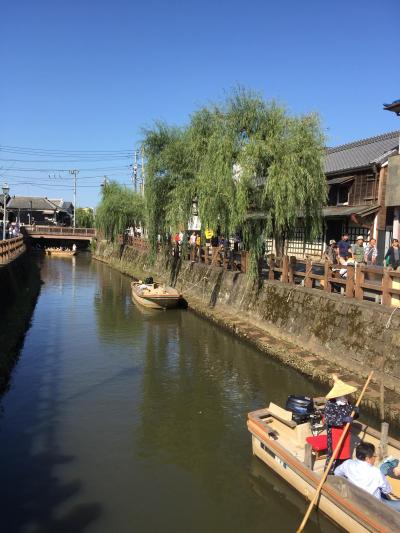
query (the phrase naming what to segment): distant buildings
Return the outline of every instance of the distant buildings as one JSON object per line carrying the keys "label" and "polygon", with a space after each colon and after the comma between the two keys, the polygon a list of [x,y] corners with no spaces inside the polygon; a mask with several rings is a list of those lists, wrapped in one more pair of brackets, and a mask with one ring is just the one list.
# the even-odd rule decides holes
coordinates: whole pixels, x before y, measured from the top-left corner
{"label": "distant buildings", "polygon": [[18,222],[21,224],[31,224],[34,222],[39,225],[61,225],[70,226],[72,222],[74,210],[74,205],[70,202],[66,202],[61,199],[49,199],[45,197],[17,196],[12,196],[7,203],[8,220]]}

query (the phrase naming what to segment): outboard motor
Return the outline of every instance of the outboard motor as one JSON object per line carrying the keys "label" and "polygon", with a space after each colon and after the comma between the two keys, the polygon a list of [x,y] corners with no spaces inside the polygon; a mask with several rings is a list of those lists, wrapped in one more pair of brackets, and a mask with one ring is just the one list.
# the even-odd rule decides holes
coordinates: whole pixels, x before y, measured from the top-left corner
{"label": "outboard motor", "polygon": [[286,410],[291,411],[293,414],[292,418],[295,422],[299,424],[304,423],[311,420],[315,414],[315,408],[313,400],[311,397],[296,395],[291,395],[287,398],[286,405]]}
{"label": "outboard motor", "polygon": [[153,277],[148,277],[146,278],[145,278],[144,282],[146,285],[150,285],[154,283]]}

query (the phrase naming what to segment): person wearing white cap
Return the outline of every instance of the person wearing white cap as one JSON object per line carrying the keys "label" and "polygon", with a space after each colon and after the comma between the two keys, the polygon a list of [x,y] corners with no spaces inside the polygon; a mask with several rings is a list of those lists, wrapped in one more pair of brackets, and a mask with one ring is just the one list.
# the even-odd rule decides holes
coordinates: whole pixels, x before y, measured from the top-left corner
{"label": "person wearing white cap", "polygon": [[[354,386],[347,384],[339,379],[336,375],[333,375],[334,384],[333,387],[326,396],[327,401],[325,406],[324,415],[327,431],[327,445],[328,449],[327,453],[326,466],[327,466],[332,455],[340,438],[346,423],[352,422],[351,412],[355,409],[348,401],[347,396],[353,393],[357,390]],[[344,461],[351,457],[350,442],[350,430],[343,442],[335,460],[333,462],[330,472],[333,472],[336,467]]]}
{"label": "person wearing white cap", "polygon": [[364,263],[364,257],[365,253],[364,242],[363,236],[358,236],[354,245],[353,243],[352,249],[353,257],[356,263]]}

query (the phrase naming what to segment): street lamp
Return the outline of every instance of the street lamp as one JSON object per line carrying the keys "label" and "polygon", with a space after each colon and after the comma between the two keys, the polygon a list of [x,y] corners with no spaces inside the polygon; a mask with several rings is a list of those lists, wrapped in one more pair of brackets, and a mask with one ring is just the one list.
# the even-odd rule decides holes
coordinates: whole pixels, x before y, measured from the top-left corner
{"label": "street lamp", "polygon": [[10,188],[9,187],[7,183],[4,183],[2,187],[3,195],[3,240],[5,240],[6,236],[6,197],[9,193]]}

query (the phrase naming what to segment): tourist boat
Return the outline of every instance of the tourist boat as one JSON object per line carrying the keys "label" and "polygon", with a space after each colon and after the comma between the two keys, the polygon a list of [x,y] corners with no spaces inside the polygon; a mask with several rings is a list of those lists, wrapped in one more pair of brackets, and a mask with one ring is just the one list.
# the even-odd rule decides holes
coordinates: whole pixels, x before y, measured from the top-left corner
{"label": "tourist boat", "polygon": [[[323,447],[314,449],[312,430],[310,422],[296,423],[292,418],[293,413],[270,402],[269,407],[249,413],[247,425],[252,437],[252,447],[253,453],[308,500],[312,500],[324,469],[326,456]],[[352,484],[342,477],[329,476],[323,487],[318,502],[318,508],[343,529],[352,533],[364,533],[368,532],[391,533],[400,530],[400,513],[392,509],[365,491]],[[352,425],[351,444],[353,450],[361,440],[373,443],[378,451],[381,433],[355,420]],[[400,442],[389,437],[387,454],[400,459]],[[395,497],[400,497],[400,481],[388,478]],[[323,430],[317,437],[322,442],[327,433]]]}
{"label": "tourist boat", "polygon": [[51,248],[47,248],[46,250],[46,254],[51,256],[64,257],[71,257],[76,255],[78,253],[74,250],[63,250]]}
{"label": "tourist boat", "polygon": [[180,294],[176,289],[154,282],[148,283],[144,283],[140,281],[135,281],[131,283],[132,297],[136,302],[147,308],[156,309],[168,309],[177,307],[181,298]]}

